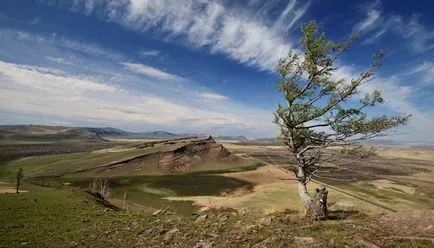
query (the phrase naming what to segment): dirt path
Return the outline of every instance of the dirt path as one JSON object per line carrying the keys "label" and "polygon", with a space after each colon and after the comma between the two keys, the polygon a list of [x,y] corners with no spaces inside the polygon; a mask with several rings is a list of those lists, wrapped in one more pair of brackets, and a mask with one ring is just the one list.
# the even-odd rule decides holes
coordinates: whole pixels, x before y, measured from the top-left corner
{"label": "dirt path", "polygon": [[[16,189],[14,187],[10,186],[6,186],[0,185],[0,194],[16,193]],[[25,192],[29,192],[26,190],[21,190],[19,191],[20,193]]]}

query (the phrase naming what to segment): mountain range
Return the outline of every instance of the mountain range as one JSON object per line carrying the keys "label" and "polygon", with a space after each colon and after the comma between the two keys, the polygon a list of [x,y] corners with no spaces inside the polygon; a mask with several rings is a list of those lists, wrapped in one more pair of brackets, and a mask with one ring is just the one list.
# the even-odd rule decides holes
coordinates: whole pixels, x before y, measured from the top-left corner
{"label": "mountain range", "polygon": [[[208,134],[188,133],[183,133],[177,134],[165,131],[136,132],[132,132],[110,127],[75,127],[57,126],[35,125],[0,125],[0,140],[4,143],[8,141],[21,142],[43,142],[66,141],[99,141],[109,139],[171,139],[195,136],[208,136]],[[248,139],[243,136],[214,136],[215,139],[222,140],[247,141]]]}

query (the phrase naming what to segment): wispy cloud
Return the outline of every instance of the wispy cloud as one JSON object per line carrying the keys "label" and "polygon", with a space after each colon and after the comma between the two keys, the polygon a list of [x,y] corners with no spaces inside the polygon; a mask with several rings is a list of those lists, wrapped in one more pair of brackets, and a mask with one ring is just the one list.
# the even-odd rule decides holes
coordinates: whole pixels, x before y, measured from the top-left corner
{"label": "wispy cloud", "polygon": [[[23,86],[37,89],[52,93],[59,93],[63,92],[62,88],[67,88],[72,97],[75,93],[79,94],[85,91],[106,92],[112,93],[116,91],[116,87],[96,82],[83,79],[79,77],[68,76],[66,72],[56,69],[34,66],[23,65],[8,63],[0,61],[0,70],[3,80],[14,82],[16,84]],[[10,105],[8,103],[4,106]]]}
{"label": "wispy cloud", "polygon": [[176,75],[165,72],[153,67],[146,65],[142,64],[130,63],[125,63],[127,62],[121,64],[125,66],[125,68],[133,72],[145,75],[145,76],[153,78],[162,80],[179,81],[184,80],[180,77],[176,76]]}
{"label": "wispy cloud", "polygon": [[419,18],[417,15],[413,15],[409,20],[404,18],[400,16],[392,16],[390,20],[392,28],[393,26],[395,31],[403,37],[410,41],[411,46],[415,52],[420,53],[422,52],[434,50],[434,30],[427,27],[423,25],[419,22]]}
{"label": "wispy cloud", "polygon": [[65,64],[69,65],[73,64],[72,62],[67,60],[67,59],[60,57],[56,57],[46,56],[45,59],[47,60],[61,64]]}
{"label": "wispy cloud", "polygon": [[362,9],[362,11],[365,15],[365,18],[354,25],[353,31],[360,32],[367,38],[364,41],[365,44],[372,43],[378,40],[389,32],[396,34],[403,38],[413,50],[416,53],[420,53],[426,51],[434,50],[434,31],[419,22],[419,15],[413,15],[410,17],[406,17],[398,15],[387,15],[382,12],[382,3],[380,0],[376,0]]}
{"label": "wispy cloud", "polygon": [[366,14],[366,18],[355,25],[354,30],[358,32],[362,32],[375,28],[375,27],[378,23],[378,22],[381,18],[381,13],[379,10],[373,9],[371,10],[369,10]]}
{"label": "wispy cloud", "polygon": [[41,17],[37,16],[39,17],[36,17],[30,21],[30,24],[33,25],[38,25],[36,24],[40,23],[41,19]]}
{"label": "wispy cloud", "polygon": [[140,54],[144,56],[158,56],[160,53],[160,51],[156,50],[143,50],[145,51],[141,51]]}
{"label": "wispy cloud", "polygon": [[0,34],[1,34],[7,37],[12,37],[22,41],[42,43],[49,44],[56,47],[60,47],[66,49],[77,52],[82,53],[105,57],[114,60],[120,60],[124,57],[122,55],[113,51],[101,47],[96,44],[83,42],[57,35],[55,32],[50,35],[40,35],[18,30],[6,29],[0,29]]}
{"label": "wispy cloud", "polygon": [[[389,108],[400,113],[412,114],[412,117],[409,126],[411,130],[409,135],[404,137],[408,139],[418,139],[429,140],[434,138],[434,134],[432,134],[432,128],[434,125],[434,111],[430,110],[430,112],[420,110],[417,106],[412,103],[411,98],[416,88],[405,85],[406,81],[403,77],[393,76],[388,77],[378,77],[362,86],[360,92],[360,97],[364,96],[366,93],[370,93],[375,89],[379,90],[385,100],[385,105]],[[351,66],[342,66],[332,75],[337,79],[342,79],[349,80],[358,76],[361,71]]]}
{"label": "wispy cloud", "polygon": [[310,2],[308,1],[302,6],[297,6],[297,1],[295,0],[291,0],[287,5],[273,25],[273,28],[277,30],[278,31],[282,30],[286,30],[286,31],[290,30],[299,19],[304,16],[310,5]]}
{"label": "wispy cloud", "polygon": [[434,85],[434,63],[432,62],[427,62],[427,61],[408,69],[410,70],[404,74],[413,76],[416,75],[417,75],[421,77],[424,83]]}
{"label": "wispy cloud", "polygon": [[365,39],[363,42],[365,44],[373,43],[383,36],[386,32],[387,30],[384,28],[382,28],[382,29],[378,31],[371,36]]}
{"label": "wispy cloud", "polygon": [[202,92],[204,93],[200,93],[199,96],[201,99],[208,100],[227,100],[228,98],[228,97],[221,95],[209,92]]}
{"label": "wispy cloud", "polygon": [[157,28],[167,35],[168,40],[178,37],[183,38],[187,44],[196,47],[207,47],[211,52],[224,54],[237,61],[264,70],[274,70],[275,65],[280,58],[286,55],[291,46],[286,35],[291,27],[306,13],[309,3],[301,4],[294,0],[290,1],[279,16],[277,22],[273,25],[274,21],[267,21],[256,18],[240,7],[227,7],[221,2],[216,2],[195,0],[177,1],[163,0],[159,1],[117,0],[103,0],[99,1],[90,1],[93,4],[83,4],[90,2],[75,1],[74,10],[80,9],[87,14],[91,11],[95,12],[104,8],[97,14],[106,16],[106,20],[117,22],[126,27],[141,32],[145,32]]}

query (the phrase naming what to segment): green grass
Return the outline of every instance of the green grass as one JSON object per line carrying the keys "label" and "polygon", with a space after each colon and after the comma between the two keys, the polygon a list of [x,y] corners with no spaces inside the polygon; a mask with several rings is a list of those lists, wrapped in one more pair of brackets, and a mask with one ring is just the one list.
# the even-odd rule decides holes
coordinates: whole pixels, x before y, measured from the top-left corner
{"label": "green grass", "polygon": [[[203,213],[209,216],[202,222],[194,222],[195,216],[181,216],[174,214],[164,214],[153,216],[146,212],[116,211],[108,211],[96,203],[90,195],[74,188],[43,188],[32,185],[23,185],[30,192],[19,194],[0,194],[0,247],[193,247],[202,240],[214,243],[213,247],[251,247],[255,245],[265,247],[365,247],[356,240],[361,237],[365,240],[382,247],[430,247],[431,241],[414,241],[389,239],[386,230],[377,230],[364,217],[348,215],[340,218],[346,218],[345,223],[341,219],[328,221],[311,223],[296,213],[280,213],[267,216],[263,218],[248,214],[241,215],[230,209],[213,210]],[[297,237],[303,237],[312,238],[312,243],[303,244],[298,241]],[[168,236],[168,230],[177,230],[173,235]]]}
{"label": "green grass", "polygon": [[[112,199],[116,202],[120,202],[126,190],[127,194],[127,203],[131,208],[152,210],[166,208],[183,215],[188,215],[198,208],[192,205],[192,202],[186,201],[170,201],[164,198],[170,196],[178,196],[219,195],[223,193],[228,193],[239,187],[253,188],[253,184],[237,179],[218,175],[222,173],[254,169],[261,165],[258,161],[242,160],[240,164],[232,165],[233,168],[222,167],[220,171],[212,170],[198,171],[179,173],[167,175],[134,175],[110,177],[110,189],[112,193]],[[68,167],[70,160],[74,161],[79,158],[84,159],[87,154],[66,154],[61,156],[57,155],[52,156],[34,157],[13,161],[13,166],[9,163],[1,165],[3,173],[3,177],[2,181],[13,184],[14,180],[14,176],[18,167],[23,167],[26,175],[25,181],[39,186],[55,188],[62,188],[64,184],[70,184],[75,187],[83,189],[87,189],[89,184],[94,178],[93,176],[84,174],[73,174],[60,177],[47,177],[33,178],[28,175],[33,175],[31,169],[44,171],[47,167],[39,167],[30,162],[45,162],[58,173],[64,167]],[[111,155],[116,153],[101,153],[103,155]],[[204,166],[205,170],[211,167]],[[83,160],[86,164],[91,162]],[[103,156],[103,159],[109,159],[112,157],[107,158]],[[59,162],[57,158],[63,158]],[[92,154],[92,156],[97,155],[101,154]],[[60,169],[54,166],[60,166]]]}
{"label": "green grass", "polygon": [[[359,214],[339,212],[330,213],[333,220],[313,223],[297,214],[291,213],[279,213],[264,217],[270,222],[262,223],[262,219],[253,213],[244,215],[237,214],[235,210],[213,210],[205,213],[210,217],[203,222],[195,223],[193,214],[198,208],[188,201],[169,201],[164,197],[173,196],[206,196],[227,193],[241,186],[251,190],[254,185],[245,181],[220,175],[224,173],[256,169],[261,164],[254,160],[241,160],[236,164],[226,164],[205,163],[187,172],[165,175],[135,175],[110,177],[110,184],[113,203],[120,206],[124,193],[127,192],[126,202],[128,211],[108,211],[96,203],[93,197],[84,192],[93,176],[89,174],[68,174],[73,170],[87,168],[150,152],[146,149],[119,152],[66,154],[47,156],[38,156],[0,163],[0,181],[13,183],[15,174],[19,167],[23,167],[26,175],[24,189],[30,191],[22,194],[0,194],[0,247],[193,247],[201,240],[212,240],[215,247],[303,247],[364,247],[358,240],[360,237],[381,247],[430,247],[431,242],[388,239],[389,233],[385,230],[375,229],[375,219]],[[397,197],[409,201],[413,197],[398,191],[393,191],[393,195],[372,185],[355,186],[350,184],[348,190],[368,195],[377,200],[394,204]],[[272,202],[288,195],[277,192],[266,197],[261,198],[259,202],[252,201],[247,203],[260,205],[264,202]],[[313,237],[313,243],[305,244],[297,243],[296,237]],[[47,174],[67,174],[56,178],[28,178]],[[149,214],[158,209],[166,209],[170,213],[156,216]],[[166,239],[167,232],[175,227],[179,230],[170,238]],[[221,215],[227,216],[226,221],[221,221]],[[68,182],[72,186],[63,186]]]}
{"label": "green grass", "polygon": [[[0,163],[0,179],[11,178],[19,168],[23,168],[25,172],[26,177],[59,176],[67,175],[80,170],[88,169],[107,164],[142,155],[151,154],[160,151],[162,148],[154,148],[138,149],[116,152],[109,152],[95,153],[91,152],[36,156],[27,157],[11,161]],[[261,165],[258,161],[254,160],[239,159],[237,162],[229,163],[221,163],[210,161],[205,161],[199,165],[194,166],[187,172],[202,172],[206,171],[209,173],[221,173],[248,170],[254,169]],[[129,171],[115,171],[113,176],[117,176],[116,173],[137,174],[147,174],[160,175],[165,174],[156,168],[151,167],[134,172],[134,168]],[[152,160],[148,163],[152,164]]]}
{"label": "green grass", "polygon": [[78,170],[85,169],[121,160],[123,159],[153,152],[157,150],[151,148],[144,150],[140,149],[118,152],[94,153],[90,152],[53,155],[36,156],[28,157],[8,162],[4,162],[0,168],[0,176],[7,177],[14,173],[19,167],[24,168],[25,173],[28,177],[52,175],[61,175],[70,173]]}
{"label": "green grass", "polygon": [[[191,201],[174,201],[166,200],[165,197],[172,196],[196,196],[219,195],[223,193],[228,193],[237,188],[242,187],[249,189],[253,189],[253,184],[234,178],[204,173],[205,174],[195,173],[185,173],[183,174],[152,176],[137,176],[115,177],[110,178],[109,185],[112,194],[112,198],[115,202],[120,203],[125,191],[127,192],[127,204],[131,207],[137,209],[164,209],[169,208],[173,211],[183,215],[190,215],[197,207],[193,206]],[[69,177],[46,179],[31,179],[32,184],[58,188],[62,188],[64,183],[68,183],[75,187],[87,190],[89,183],[94,179],[87,177],[70,176]]]}
{"label": "green grass", "polygon": [[[240,159],[235,163],[228,164],[209,162],[190,168],[192,171],[175,173],[166,176],[161,172],[155,172],[146,170],[126,172],[131,175],[123,176],[115,175],[110,177],[110,188],[112,192],[112,199],[117,203],[123,198],[124,192],[127,191],[127,204],[136,209],[154,209],[169,208],[178,213],[188,215],[197,208],[189,201],[179,201],[173,202],[163,198],[171,196],[219,195],[223,193],[228,193],[239,187],[253,188],[253,184],[237,179],[218,175],[218,174],[255,169],[262,164],[254,160]],[[16,172],[20,167],[24,168],[25,180],[29,183],[45,187],[61,188],[64,183],[83,189],[87,189],[90,182],[94,179],[95,175],[91,173],[85,173],[71,174],[71,172],[117,161],[123,159],[153,152],[160,148],[150,148],[148,149],[140,149],[118,152],[96,153],[80,153],[29,157],[8,162],[0,163],[0,181],[13,184]],[[57,177],[50,177],[50,175],[60,175]]]}
{"label": "green grass", "polygon": [[[107,229],[107,225],[123,219],[123,214],[111,212],[103,212],[103,208],[95,204],[95,200],[89,195],[81,191],[63,190],[48,188],[41,188],[27,185],[28,193],[16,194],[6,194],[0,195],[1,215],[2,222],[0,230],[0,247],[74,247],[74,240],[78,241],[79,246],[84,246],[91,247],[93,243],[103,243],[100,236]],[[79,239],[86,239],[86,243],[81,243]],[[128,239],[122,242],[128,243]]]}

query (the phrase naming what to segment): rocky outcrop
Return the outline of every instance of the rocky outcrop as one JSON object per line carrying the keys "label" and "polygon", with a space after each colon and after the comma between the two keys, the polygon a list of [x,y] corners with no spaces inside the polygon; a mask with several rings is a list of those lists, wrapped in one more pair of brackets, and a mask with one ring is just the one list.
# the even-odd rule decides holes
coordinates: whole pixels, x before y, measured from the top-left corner
{"label": "rocky outcrop", "polygon": [[222,145],[218,143],[210,136],[208,137],[196,137],[182,138],[171,140],[154,141],[133,145],[135,149],[143,150],[142,154],[131,157],[124,158],[120,160],[105,164],[83,169],[77,170],[71,173],[88,173],[100,176],[104,176],[158,173],[170,173],[183,172],[197,170],[209,170],[218,169],[219,166],[227,167],[241,159],[234,155]]}
{"label": "rocky outcrop", "polygon": [[224,162],[232,162],[237,158],[229,152],[223,145],[219,144],[210,136],[208,138],[202,139],[191,140],[191,142],[186,143],[172,150],[167,151],[163,153],[159,162],[159,167],[161,171],[168,172],[179,172],[186,171],[190,168],[201,163]]}

